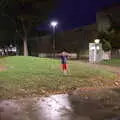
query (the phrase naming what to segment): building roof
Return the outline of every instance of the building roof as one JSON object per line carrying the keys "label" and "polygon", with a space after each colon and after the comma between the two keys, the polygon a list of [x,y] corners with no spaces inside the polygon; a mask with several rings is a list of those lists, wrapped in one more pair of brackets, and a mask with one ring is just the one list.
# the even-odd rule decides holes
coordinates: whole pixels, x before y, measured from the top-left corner
{"label": "building roof", "polygon": [[97,25],[95,24],[91,24],[89,25],[88,25],[81,27],[73,29],[72,31],[84,31],[87,30],[85,31],[95,30],[96,32],[97,28]]}

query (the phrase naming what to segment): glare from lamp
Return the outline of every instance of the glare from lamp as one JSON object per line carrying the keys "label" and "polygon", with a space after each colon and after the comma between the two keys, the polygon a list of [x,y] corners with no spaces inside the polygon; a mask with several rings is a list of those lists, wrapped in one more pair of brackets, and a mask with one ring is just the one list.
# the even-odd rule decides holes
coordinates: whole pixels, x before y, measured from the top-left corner
{"label": "glare from lamp", "polygon": [[100,42],[100,39],[95,39],[94,43],[95,42],[97,44],[101,43]]}
{"label": "glare from lamp", "polygon": [[52,21],[51,24],[52,27],[56,27],[58,24],[58,22],[56,21]]}

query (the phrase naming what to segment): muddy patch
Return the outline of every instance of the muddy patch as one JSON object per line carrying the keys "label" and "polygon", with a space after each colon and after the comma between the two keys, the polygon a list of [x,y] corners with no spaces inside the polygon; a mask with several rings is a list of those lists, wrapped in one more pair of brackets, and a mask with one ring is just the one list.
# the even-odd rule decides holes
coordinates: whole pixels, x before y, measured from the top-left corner
{"label": "muddy patch", "polygon": [[27,98],[16,100],[6,100],[0,101],[0,120],[48,120],[117,120],[118,117],[119,119],[120,113],[120,89],[118,88],[111,89],[109,88],[104,89],[90,88],[82,88],[76,91],[70,93],[72,94],[65,94],[51,95],[47,97],[33,98]]}
{"label": "muddy patch", "polygon": [[1,66],[0,64],[0,72],[3,71],[7,70],[8,69],[4,66]]}

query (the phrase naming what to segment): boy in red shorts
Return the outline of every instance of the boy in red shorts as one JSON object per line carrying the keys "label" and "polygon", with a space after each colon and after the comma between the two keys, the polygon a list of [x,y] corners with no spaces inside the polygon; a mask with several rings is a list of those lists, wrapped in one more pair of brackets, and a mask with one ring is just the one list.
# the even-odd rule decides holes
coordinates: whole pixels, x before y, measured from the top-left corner
{"label": "boy in red shorts", "polygon": [[67,60],[70,55],[70,54],[66,52],[61,52],[63,53],[57,54],[60,56],[61,60],[62,68],[64,75],[67,75],[68,67]]}

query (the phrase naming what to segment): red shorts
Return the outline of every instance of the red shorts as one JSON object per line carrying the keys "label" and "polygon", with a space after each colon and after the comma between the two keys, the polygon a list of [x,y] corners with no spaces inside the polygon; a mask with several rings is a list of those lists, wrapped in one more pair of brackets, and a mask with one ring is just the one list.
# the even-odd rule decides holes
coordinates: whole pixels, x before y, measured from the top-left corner
{"label": "red shorts", "polygon": [[62,64],[62,68],[63,70],[67,70],[67,64]]}

